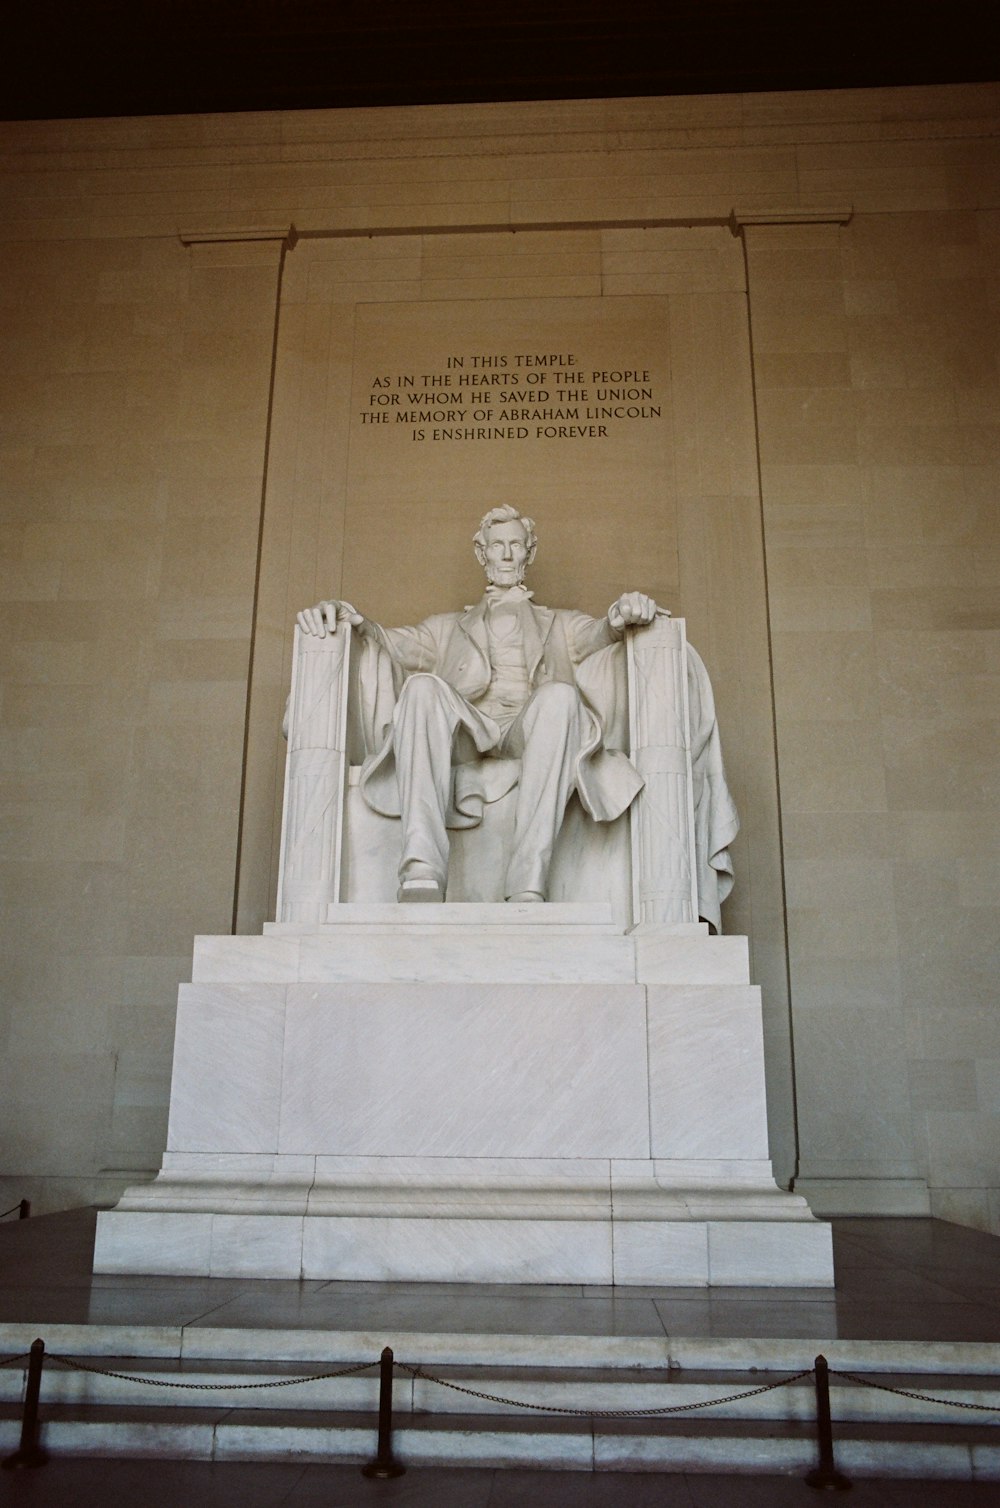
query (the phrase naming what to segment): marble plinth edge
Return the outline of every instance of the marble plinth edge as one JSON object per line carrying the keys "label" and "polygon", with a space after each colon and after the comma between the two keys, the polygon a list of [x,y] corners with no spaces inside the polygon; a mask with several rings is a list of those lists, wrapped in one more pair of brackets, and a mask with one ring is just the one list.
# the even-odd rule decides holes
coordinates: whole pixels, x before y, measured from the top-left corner
{"label": "marble plinth edge", "polygon": [[543,1217],[537,1210],[531,1218],[468,1218],[461,1215],[303,1215],[115,1210],[99,1214],[95,1255],[95,1272],[335,1280],[492,1283],[560,1283],[614,1285],[825,1287],[833,1282],[829,1227],[818,1221],[628,1220]]}
{"label": "marble plinth edge", "polygon": [[589,1220],[420,1218],[357,1216],[308,1217],[109,1211],[99,1215],[94,1272],[194,1276],[451,1283],[541,1283],[691,1287],[830,1287],[833,1283],[829,1228],[820,1222],[799,1225],[786,1222],[620,1222]]}
{"label": "marble plinth edge", "polygon": [[537,1282],[690,1286],[829,1286],[832,1282],[831,1228],[813,1218],[804,1200],[775,1186],[767,1163],[730,1164],[715,1170],[702,1163],[624,1163],[591,1160],[413,1159],[317,1159],[311,1171],[304,1159],[274,1159],[269,1170],[254,1158],[215,1160],[174,1154],[155,1183],[130,1189],[115,1210],[99,1213],[94,1271],[386,1281]]}

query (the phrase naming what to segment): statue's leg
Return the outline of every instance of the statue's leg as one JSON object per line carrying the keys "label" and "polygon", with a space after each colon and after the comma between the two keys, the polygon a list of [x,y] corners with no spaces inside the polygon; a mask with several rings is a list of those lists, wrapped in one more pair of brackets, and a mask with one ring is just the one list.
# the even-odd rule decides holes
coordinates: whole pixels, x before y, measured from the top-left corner
{"label": "statue's leg", "polygon": [[446,820],[451,789],[453,749],[457,730],[479,720],[473,709],[448,684],[435,675],[419,673],[406,679],[394,712],[393,745],[400,799],[402,832],[399,900],[443,900],[446,887],[449,850]]}
{"label": "statue's leg", "polygon": [[575,787],[576,764],[587,733],[587,713],[577,687],[566,683],[550,682],[537,689],[503,743],[503,753],[520,754],[522,762],[516,801],[514,843],[505,883],[506,898],[544,899],[555,840],[569,799]]}

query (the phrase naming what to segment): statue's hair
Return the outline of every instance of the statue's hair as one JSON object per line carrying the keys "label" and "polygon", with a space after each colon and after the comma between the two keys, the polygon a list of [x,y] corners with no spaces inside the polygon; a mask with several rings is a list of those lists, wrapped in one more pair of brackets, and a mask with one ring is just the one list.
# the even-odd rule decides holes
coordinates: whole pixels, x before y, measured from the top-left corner
{"label": "statue's hair", "polygon": [[525,528],[528,557],[532,557],[537,546],[534,521],[525,515],[521,514],[517,508],[509,504],[505,504],[490,509],[483,517],[473,540],[477,552],[486,550],[488,529],[493,525],[519,520]]}

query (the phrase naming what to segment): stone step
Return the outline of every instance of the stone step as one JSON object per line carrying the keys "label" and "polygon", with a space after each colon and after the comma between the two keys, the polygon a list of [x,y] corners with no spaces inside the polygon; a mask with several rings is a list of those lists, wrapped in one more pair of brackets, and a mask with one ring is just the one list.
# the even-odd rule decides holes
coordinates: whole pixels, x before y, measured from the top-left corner
{"label": "stone step", "polygon": [[[554,1367],[425,1367],[429,1375],[414,1377],[405,1366],[397,1368],[393,1393],[397,1415],[464,1414],[554,1417],[566,1409],[588,1417],[606,1412],[665,1409],[711,1403],[699,1417],[717,1420],[779,1420],[811,1424],[815,1417],[815,1394],[812,1376],[762,1392],[757,1390],[781,1377],[773,1373]],[[290,1362],[221,1360],[201,1362],[159,1358],[74,1356],[69,1366],[51,1352],[42,1378],[45,1404],[138,1408],[282,1408],[286,1413],[316,1410],[372,1414],[378,1407],[378,1369],[346,1376],[323,1376]],[[877,1390],[834,1375],[831,1379],[831,1410],[836,1421],[955,1425],[959,1423],[1000,1426],[1000,1381],[976,1376],[879,1373]],[[23,1393],[24,1368],[8,1366],[0,1372],[0,1403],[16,1405]],[[316,1370],[337,1373],[336,1363]]]}
{"label": "stone step", "polygon": [[[545,1467],[586,1470],[805,1472],[815,1464],[815,1397],[812,1376],[739,1398],[785,1373],[809,1369],[820,1351],[829,1358],[837,1464],[846,1474],[1000,1479],[1000,1388],[997,1347],[992,1344],[693,1337],[689,1338],[304,1330],[300,1329],[0,1324],[0,1358],[19,1355],[41,1330],[49,1357],[42,1379],[43,1444],[54,1454],[237,1460],[365,1461],[374,1455],[378,1396],[377,1360],[384,1344],[392,1344],[398,1363],[394,1391],[394,1452],[406,1464]],[[24,1361],[0,1369],[0,1455],[16,1448],[26,1368]],[[679,1407],[685,1412],[651,1417],[602,1417],[623,1411]],[[899,1392],[868,1388],[836,1374],[853,1370]],[[311,1377],[361,1362],[371,1370],[347,1376]],[[953,1403],[979,1405],[995,1413],[955,1409]],[[58,1355],[97,1371],[60,1365]],[[719,1399],[703,1411],[686,1406]]]}
{"label": "stone step", "polygon": [[[468,908],[526,912],[529,916],[503,926],[497,923],[480,928],[454,922],[435,924],[434,918],[447,907],[343,907],[344,911],[365,913],[366,921],[324,925],[274,924],[261,936],[197,936],[194,941],[192,981],[197,984],[402,983],[445,981],[479,983],[629,983],[695,986],[750,985],[748,939],[739,935],[711,937],[698,927],[646,929],[629,934],[609,923],[534,925],[538,910],[575,911],[601,908],[526,907]],[[383,910],[391,915],[379,922],[372,917]]]}
{"label": "stone step", "polygon": [[[611,905],[602,903],[519,903],[447,902],[442,904],[407,906],[378,903],[343,903],[330,906],[326,923],[317,924],[280,922],[264,923],[264,935],[333,935],[345,928],[386,932],[403,930],[421,932],[440,929],[472,929],[477,936],[484,931],[515,934],[525,929],[575,933],[598,932],[621,935],[623,928],[614,923]],[[688,923],[671,927],[680,935],[708,934],[706,924]]]}
{"label": "stone step", "polygon": [[505,983],[635,983],[635,950],[629,938],[608,932],[550,933],[540,928],[526,929],[515,935],[407,928],[383,931],[335,929],[288,935],[195,937],[192,978],[194,984],[395,983],[441,982],[490,984]]}
{"label": "stone step", "polygon": [[[812,1423],[679,1418],[651,1421],[450,1414],[397,1416],[392,1445],[397,1458],[415,1472],[420,1466],[549,1467],[565,1470],[790,1473],[805,1474],[816,1462],[815,1432]],[[357,1413],[233,1408],[134,1408],[42,1403],[41,1442],[52,1454],[174,1458],[197,1460],[283,1460],[363,1462],[375,1455],[375,1417],[363,1422]],[[834,1425],[836,1466],[847,1475],[1000,1480],[1000,1448],[995,1427],[862,1423]],[[18,1443],[17,1410],[0,1406],[0,1454],[7,1455]]]}
{"label": "stone step", "polygon": [[993,1342],[841,1339],[821,1335],[801,1338],[483,1333],[386,1329],[344,1330],[191,1325],[157,1326],[8,1321],[0,1323],[0,1360],[25,1354],[36,1337],[42,1337],[48,1351],[68,1356],[127,1361],[126,1372],[156,1359],[235,1364],[300,1364],[300,1371],[316,1371],[378,1360],[383,1346],[391,1345],[398,1361],[432,1370],[444,1367],[632,1370],[727,1374],[790,1373],[811,1368],[818,1353],[825,1355],[832,1369],[922,1378],[936,1383],[925,1391],[939,1391],[937,1380],[952,1377],[990,1382],[1000,1376],[1000,1345]]}

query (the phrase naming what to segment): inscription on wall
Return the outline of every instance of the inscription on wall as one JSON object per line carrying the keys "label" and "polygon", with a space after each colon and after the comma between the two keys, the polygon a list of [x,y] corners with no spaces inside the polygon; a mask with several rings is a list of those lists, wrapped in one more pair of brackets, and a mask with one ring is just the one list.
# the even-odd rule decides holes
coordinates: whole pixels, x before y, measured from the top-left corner
{"label": "inscription on wall", "polygon": [[357,413],[361,426],[390,427],[416,443],[466,443],[508,441],[603,441],[631,426],[662,417],[662,405],[657,400],[657,380],[651,368],[625,356],[615,365],[583,350],[558,351],[510,350],[447,352],[439,362],[428,361],[408,369],[383,370],[370,376],[366,405]]}
{"label": "inscription on wall", "polygon": [[442,594],[460,602],[480,584],[468,546],[469,524],[496,502],[515,502],[540,522],[546,544],[531,574],[540,601],[570,601],[597,615],[607,608],[608,577],[639,583],[669,604],[677,600],[677,541],[674,473],[673,366],[667,301],[660,297],[578,297],[364,303],[356,306],[352,349],[336,352],[337,362],[350,359],[351,382],[343,411],[348,444],[336,457],[345,466],[346,504],[343,582],[350,599],[376,606],[387,599],[417,618],[439,609]]}

